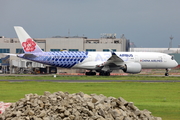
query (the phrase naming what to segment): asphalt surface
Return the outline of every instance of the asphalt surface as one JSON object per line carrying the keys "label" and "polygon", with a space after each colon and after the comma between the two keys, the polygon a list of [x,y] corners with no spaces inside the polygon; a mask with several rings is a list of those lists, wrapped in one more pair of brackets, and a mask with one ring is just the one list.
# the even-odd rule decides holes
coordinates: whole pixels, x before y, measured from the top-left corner
{"label": "asphalt surface", "polygon": [[[42,82],[61,82],[76,83],[86,83],[90,82],[88,83],[99,82],[180,82],[180,79],[178,80],[0,80],[1,81],[17,82],[33,81]],[[6,75],[8,74],[1,74],[0,76],[53,76],[52,74],[46,75],[21,75],[15,74],[17,75],[11,74]],[[149,76],[165,76],[163,75],[148,75]],[[176,77],[178,76],[180,78],[180,75],[170,75],[171,76],[176,76]],[[72,75],[61,75],[64,76],[74,76]],[[144,75],[144,76],[148,76],[146,75]],[[141,76],[143,76],[142,74]]]}
{"label": "asphalt surface", "polygon": [[45,82],[61,82],[76,83],[86,83],[90,82],[88,83],[99,82],[180,82],[180,80],[0,80],[1,81],[16,82],[21,82],[30,81]]}

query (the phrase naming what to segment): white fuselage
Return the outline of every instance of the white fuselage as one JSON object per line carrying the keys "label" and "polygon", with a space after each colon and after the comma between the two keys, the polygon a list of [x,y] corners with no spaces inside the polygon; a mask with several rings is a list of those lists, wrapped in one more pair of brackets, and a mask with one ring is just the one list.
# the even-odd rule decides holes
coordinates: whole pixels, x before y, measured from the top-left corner
{"label": "white fuselage", "polygon": [[[177,66],[178,65],[176,61],[173,58],[172,60],[172,56],[163,53],[149,52],[115,52],[117,56],[121,58],[124,62],[115,62],[115,64],[120,65],[121,65],[132,62],[136,62],[141,64],[143,70],[144,69],[157,69],[172,68]],[[111,52],[88,52],[88,57],[81,63],[77,64],[72,68],[78,68],[95,69],[97,64],[102,64],[108,60],[111,56]]]}

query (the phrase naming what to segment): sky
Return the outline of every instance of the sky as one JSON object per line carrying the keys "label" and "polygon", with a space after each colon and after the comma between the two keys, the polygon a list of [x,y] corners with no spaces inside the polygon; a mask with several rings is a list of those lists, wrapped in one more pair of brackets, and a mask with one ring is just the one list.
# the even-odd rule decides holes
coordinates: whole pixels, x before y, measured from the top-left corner
{"label": "sky", "polygon": [[172,47],[177,48],[180,43],[180,0],[0,0],[0,36],[4,36],[8,38],[17,38],[16,34],[13,27],[16,26],[22,26],[32,38],[48,38],[54,36],[84,36],[90,38],[100,38],[102,33],[116,33],[116,37],[119,38],[123,35],[132,42],[134,42],[137,47],[146,48],[164,48],[169,47],[170,38],[171,34],[173,38],[172,43]]}

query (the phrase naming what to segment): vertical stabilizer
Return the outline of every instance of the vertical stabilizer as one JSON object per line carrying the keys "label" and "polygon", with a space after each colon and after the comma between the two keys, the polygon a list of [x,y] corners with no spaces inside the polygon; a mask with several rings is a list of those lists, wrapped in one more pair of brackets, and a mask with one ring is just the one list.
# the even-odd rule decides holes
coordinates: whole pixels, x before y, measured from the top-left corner
{"label": "vertical stabilizer", "polygon": [[43,52],[39,46],[37,44],[27,33],[23,28],[19,26],[15,26],[14,28],[21,44],[21,46],[22,46],[25,53],[30,53]]}

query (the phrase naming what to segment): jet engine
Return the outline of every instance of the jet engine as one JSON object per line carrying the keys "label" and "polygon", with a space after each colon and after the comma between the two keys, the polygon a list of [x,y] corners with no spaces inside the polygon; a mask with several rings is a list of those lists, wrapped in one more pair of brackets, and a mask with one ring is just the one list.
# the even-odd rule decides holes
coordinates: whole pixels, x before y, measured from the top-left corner
{"label": "jet engine", "polygon": [[126,73],[130,73],[135,74],[140,73],[142,68],[140,63],[130,62],[132,63],[129,63],[125,64],[124,68],[122,70]]}

